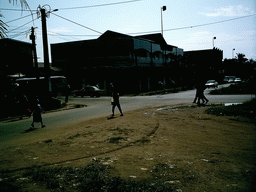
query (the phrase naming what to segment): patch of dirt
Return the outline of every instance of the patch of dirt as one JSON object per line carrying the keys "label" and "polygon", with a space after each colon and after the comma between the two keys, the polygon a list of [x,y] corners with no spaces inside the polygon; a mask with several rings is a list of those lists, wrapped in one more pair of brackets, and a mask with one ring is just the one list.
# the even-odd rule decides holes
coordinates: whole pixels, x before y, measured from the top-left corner
{"label": "patch of dirt", "polygon": [[[153,174],[157,177],[162,177],[166,182],[183,191],[244,191],[254,189],[255,163],[256,154],[255,151],[255,144],[256,136],[255,131],[256,125],[230,120],[230,117],[219,117],[211,115],[205,113],[205,107],[177,107],[163,106],[162,108],[158,108],[139,110],[125,113],[125,116],[107,120],[107,117],[85,121],[74,126],[53,130],[46,130],[41,133],[33,133],[34,141],[31,136],[24,135],[20,140],[14,141],[0,151],[0,168],[12,171],[24,170],[36,166],[83,166],[94,160],[100,159],[103,164],[111,165],[113,167],[111,175],[120,176],[124,178],[137,179],[149,178]],[[166,166],[163,170],[157,171],[156,164],[162,164]]]}

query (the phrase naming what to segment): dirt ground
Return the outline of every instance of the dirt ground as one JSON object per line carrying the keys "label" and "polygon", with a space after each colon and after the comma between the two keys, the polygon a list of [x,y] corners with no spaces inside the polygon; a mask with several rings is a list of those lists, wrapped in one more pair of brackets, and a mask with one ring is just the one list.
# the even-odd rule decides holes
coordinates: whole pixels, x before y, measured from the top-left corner
{"label": "dirt ground", "polygon": [[26,169],[36,166],[83,166],[98,159],[104,164],[112,166],[112,175],[124,178],[139,179],[149,178],[150,174],[157,164],[161,163],[169,166],[169,171],[162,173],[166,175],[166,182],[171,184],[183,191],[250,191],[254,189],[255,164],[256,154],[255,149],[256,139],[255,124],[251,124],[243,122],[238,122],[235,117],[222,117],[211,115],[205,113],[206,107],[188,106],[164,106],[161,108],[153,108],[133,111],[125,113],[123,117],[118,116],[110,120],[106,117],[85,121],[74,126],[53,130],[41,129],[30,131],[23,133],[22,137],[7,146],[0,151],[0,168],[3,169],[17,171]]}

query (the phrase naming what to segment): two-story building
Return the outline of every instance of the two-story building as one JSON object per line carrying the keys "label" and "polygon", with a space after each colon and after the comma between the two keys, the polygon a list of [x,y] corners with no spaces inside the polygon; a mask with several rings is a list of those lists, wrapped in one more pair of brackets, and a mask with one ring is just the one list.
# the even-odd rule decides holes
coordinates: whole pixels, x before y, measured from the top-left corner
{"label": "two-story building", "polygon": [[160,80],[165,85],[166,79],[170,79],[166,70],[165,66],[171,63],[179,55],[183,55],[183,50],[174,46],[168,45],[161,34],[153,34],[141,36],[132,36],[111,31],[107,31],[97,39],[80,41],[51,44],[52,64],[55,67],[61,68],[65,70],[69,82],[74,86],[79,85],[77,88],[87,84],[99,84],[106,89],[108,86],[109,82],[115,82],[119,84],[119,87],[125,87],[123,91],[126,92],[130,92],[157,89],[158,83]]}

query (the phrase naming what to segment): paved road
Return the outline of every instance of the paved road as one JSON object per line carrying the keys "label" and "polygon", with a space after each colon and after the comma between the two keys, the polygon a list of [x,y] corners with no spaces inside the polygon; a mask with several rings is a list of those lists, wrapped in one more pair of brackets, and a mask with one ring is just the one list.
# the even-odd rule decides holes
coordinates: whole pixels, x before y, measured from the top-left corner
{"label": "paved road", "polygon": [[[40,130],[47,131],[71,125],[89,119],[110,115],[111,113],[110,97],[90,98],[91,97],[77,98],[70,97],[69,104],[83,104],[87,105],[87,107],[69,110],[50,113],[43,114],[43,119],[44,123],[47,127]],[[120,100],[121,105],[124,112],[137,109],[152,107],[158,107],[166,105],[176,105],[181,104],[188,105],[192,105],[192,102],[195,96],[195,90],[186,91],[172,94],[149,96],[121,97]],[[4,122],[0,122],[0,146],[9,140],[11,140],[22,137],[22,133],[29,128],[33,118],[23,120],[9,123]],[[209,104],[218,103],[241,103],[254,97],[254,95],[208,95],[209,90],[206,90],[205,93],[206,97],[210,100]],[[119,115],[119,112],[116,108],[116,114]],[[40,124],[34,125],[40,127]],[[36,134],[34,133],[27,133],[30,134]]]}

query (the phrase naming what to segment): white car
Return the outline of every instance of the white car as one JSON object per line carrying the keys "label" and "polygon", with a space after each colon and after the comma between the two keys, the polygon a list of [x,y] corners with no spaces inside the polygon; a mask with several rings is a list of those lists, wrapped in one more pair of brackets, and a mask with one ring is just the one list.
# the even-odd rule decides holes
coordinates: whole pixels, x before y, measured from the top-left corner
{"label": "white car", "polygon": [[211,88],[209,87],[216,88],[218,87],[218,82],[217,82],[214,80],[208,80],[205,85],[207,89],[208,88]]}
{"label": "white car", "polygon": [[237,78],[233,81],[236,83],[237,83],[241,82],[241,78]]}

